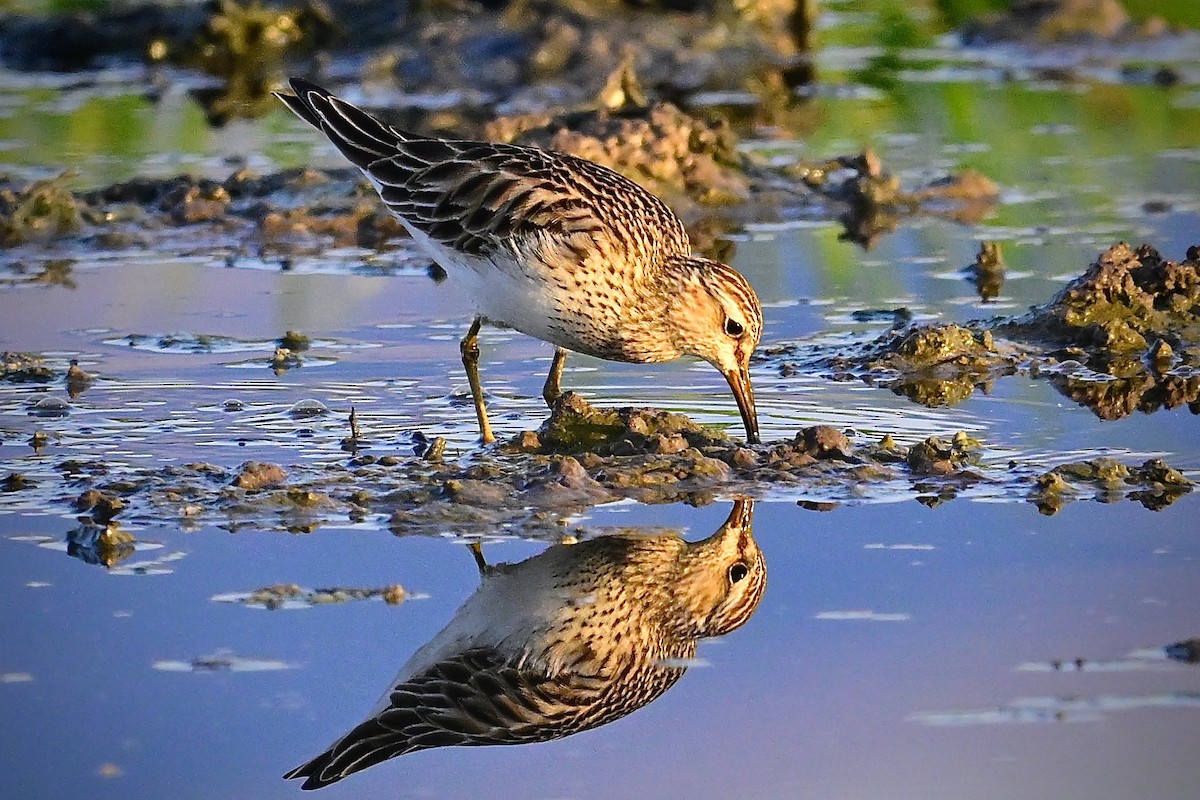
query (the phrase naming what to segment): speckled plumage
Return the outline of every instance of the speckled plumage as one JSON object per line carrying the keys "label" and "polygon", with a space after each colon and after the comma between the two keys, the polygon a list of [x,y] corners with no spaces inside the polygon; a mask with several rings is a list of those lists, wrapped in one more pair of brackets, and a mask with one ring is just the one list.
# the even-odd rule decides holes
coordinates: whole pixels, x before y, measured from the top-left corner
{"label": "speckled plumage", "polygon": [[448,626],[410,658],[371,715],[323,753],[284,776],[306,779],[303,788],[319,788],[383,760],[428,748],[452,745],[517,744],[558,738],[616,720],[658,697],[682,676],[700,638],[723,635],[742,625],[756,609],[766,583],[765,561],[751,534],[752,500],[739,500],[722,528],[704,541],[689,543],[673,535],[611,535],[572,545],[559,545],[518,564],[486,568],[481,586],[463,605]]}
{"label": "speckled plumage", "polygon": [[[757,440],[757,423],[747,365],[762,332],[762,314],[756,295],[744,277],[724,264],[692,255],[689,240],[680,220],[665,204],[632,181],[603,166],[570,155],[515,145],[429,138],[396,129],[310,83],[293,78],[294,95],[277,95],[293,112],[322,131],[372,182],[382,199],[422,247],[468,295],[482,319],[507,326],[566,349],[610,360],[642,363],[668,361],[687,354],[704,358],[721,370],[733,390],[751,442]],[[475,394],[482,428],[485,423],[480,391]]]}

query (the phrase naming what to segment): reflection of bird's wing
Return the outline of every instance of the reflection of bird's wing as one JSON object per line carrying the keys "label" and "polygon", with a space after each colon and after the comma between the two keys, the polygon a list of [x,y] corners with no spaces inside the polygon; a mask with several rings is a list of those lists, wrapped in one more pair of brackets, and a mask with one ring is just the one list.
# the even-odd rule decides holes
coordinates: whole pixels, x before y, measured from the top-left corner
{"label": "reflection of bird's wing", "polygon": [[[372,180],[388,208],[408,225],[449,250],[485,258],[535,240],[545,262],[570,269],[602,241],[628,253],[639,253],[645,261],[690,253],[687,235],[679,219],[659,200],[632,181],[607,168],[573,156],[516,145],[426,138],[394,128],[309,82],[293,78],[294,95],[276,95],[298,116],[324,132],[345,156]],[[611,225],[612,217],[637,219],[639,224]]]}
{"label": "reflection of bird's wing", "polygon": [[427,670],[397,685],[390,694],[390,704],[349,732],[325,752],[285,775],[287,779],[305,777],[304,789],[319,788],[392,757],[432,747],[457,745],[512,744],[548,740],[576,732],[612,718],[611,714],[595,720],[589,711],[612,684],[611,678],[573,673],[553,676],[514,665],[495,649],[483,647],[469,650],[437,662]]}

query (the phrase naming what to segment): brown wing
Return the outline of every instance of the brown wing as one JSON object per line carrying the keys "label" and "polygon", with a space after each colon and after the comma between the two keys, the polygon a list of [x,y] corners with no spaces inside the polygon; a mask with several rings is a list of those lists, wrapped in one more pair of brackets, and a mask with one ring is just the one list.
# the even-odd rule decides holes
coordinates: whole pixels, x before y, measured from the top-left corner
{"label": "brown wing", "polygon": [[295,95],[276,95],[296,114],[325,133],[344,155],[372,179],[390,210],[439,244],[470,255],[484,256],[518,247],[534,235],[552,263],[569,263],[596,247],[597,241],[636,260],[652,263],[667,256],[690,254],[690,244],[681,222],[668,207],[636,183],[603,166],[573,156],[515,145],[427,138],[396,129],[307,81],[292,79]]}
{"label": "brown wing", "polygon": [[305,778],[303,789],[317,789],[387,759],[424,749],[453,745],[513,744],[555,739],[594,725],[592,710],[612,683],[604,678],[574,674],[553,677],[511,665],[493,648],[477,648],[445,660],[392,689],[389,707],[354,728],[325,752],[283,776],[288,779]]}

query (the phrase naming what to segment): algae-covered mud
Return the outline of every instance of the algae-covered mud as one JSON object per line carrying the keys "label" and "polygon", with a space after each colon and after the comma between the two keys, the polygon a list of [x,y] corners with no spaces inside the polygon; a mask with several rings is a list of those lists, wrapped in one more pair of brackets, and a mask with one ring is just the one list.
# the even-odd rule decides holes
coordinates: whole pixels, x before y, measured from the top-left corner
{"label": "algae-covered mud", "polygon": [[[401,664],[451,621],[487,571],[605,535],[705,538],[722,529],[738,497],[754,498],[753,534],[770,569],[767,590],[741,629],[663,665],[679,682],[651,704],[594,730],[518,748],[442,747],[389,760],[321,790],[332,797],[1194,797],[1198,714],[1200,371],[1200,15],[1191,1],[703,3],[533,2],[20,4],[0,14],[0,560],[0,681],[8,795],[27,797],[289,797],[299,791],[280,777],[364,719]],[[268,94],[292,74],[306,76],[408,129],[565,149],[608,165],[661,195],[683,218],[696,249],[745,273],[762,300],[766,328],[752,370],[764,444],[749,446],[726,383],[706,364],[624,365],[571,356],[553,409],[541,397],[552,348],[509,330],[483,329],[481,370],[498,443],[481,447],[458,348],[472,311],[337,153]]]}

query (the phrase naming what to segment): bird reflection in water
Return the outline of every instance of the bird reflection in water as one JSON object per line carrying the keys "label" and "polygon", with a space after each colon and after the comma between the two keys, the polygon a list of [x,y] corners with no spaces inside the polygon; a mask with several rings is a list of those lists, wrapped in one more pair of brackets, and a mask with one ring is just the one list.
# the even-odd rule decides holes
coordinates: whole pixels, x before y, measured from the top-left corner
{"label": "bird reflection in water", "polygon": [[756,610],[766,584],[765,562],[751,531],[753,501],[739,498],[722,528],[702,541],[688,543],[675,534],[617,534],[568,545],[556,545],[523,562],[488,566],[479,558],[483,582],[442,631],[411,657],[371,715],[322,753],[284,776],[305,779],[302,789],[317,789],[389,758],[429,748],[456,745],[520,744],[556,739],[617,720],[659,697],[683,675],[700,639],[723,635],[741,626]]}

